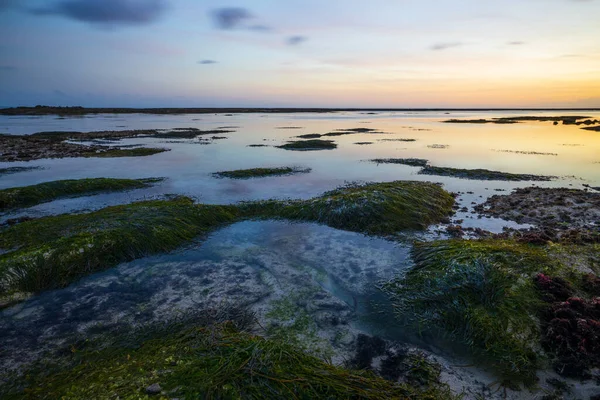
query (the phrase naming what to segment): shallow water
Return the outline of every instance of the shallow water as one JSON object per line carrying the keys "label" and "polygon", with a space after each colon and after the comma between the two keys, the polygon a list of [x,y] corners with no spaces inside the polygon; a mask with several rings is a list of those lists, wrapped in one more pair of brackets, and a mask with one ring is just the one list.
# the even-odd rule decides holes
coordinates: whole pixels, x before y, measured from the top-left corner
{"label": "shallow water", "polygon": [[[238,127],[223,140],[215,140],[209,145],[192,144],[190,140],[167,141],[153,138],[122,139],[121,144],[141,144],[168,148],[172,151],[148,157],[101,159],[60,159],[13,163],[0,163],[0,168],[11,166],[40,166],[44,169],[2,176],[0,180],[0,188],[28,185],[52,180],[97,177],[139,178],[146,177],[167,177],[166,181],[154,188],[118,194],[87,197],[38,206],[31,210],[36,215],[83,210],[171,193],[187,195],[206,203],[231,203],[247,200],[274,198],[310,198],[348,182],[367,181],[417,180],[442,182],[449,191],[475,193],[461,197],[463,203],[480,202],[497,191],[529,186],[531,182],[472,181],[454,178],[418,175],[419,168],[402,165],[376,164],[366,161],[375,158],[426,158],[432,165],[459,168],[482,168],[507,172],[559,176],[555,181],[537,183],[541,186],[581,187],[585,184],[600,187],[600,133],[583,130],[576,126],[553,125],[549,122],[506,125],[482,124],[446,124],[439,122],[451,118],[488,118],[532,113],[503,112],[459,113],[404,112],[369,114],[344,112],[328,114],[240,114],[231,116],[217,115],[102,115],[60,119],[54,116],[34,117],[14,117],[0,116],[0,133],[25,134],[49,130],[83,131],[189,127],[212,129],[227,126]],[[357,134],[326,138],[334,140],[340,146],[334,150],[312,151],[289,151],[272,147],[246,147],[252,144],[280,145],[298,135],[310,133],[326,133],[342,128],[373,127],[384,134]],[[310,174],[246,180],[218,179],[210,175],[216,171],[291,165],[313,168]],[[506,150],[558,154],[554,155],[537,155],[506,152]],[[584,114],[600,119],[600,112],[567,113],[562,112],[558,114]],[[382,139],[414,138],[414,142],[382,141]],[[536,115],[557,115],[557,112],[535,112]],[[435,144],[449,145],[443,149],[427,147]],[[371,141],[372,145],[357,145],[353,143]],[[301,127],[301,129],[278,129],[282,127]]]}
{"label": "shallow water", "polygon": [[[0,358],[5,366],[27,361],[35,352],[56,347],[73,339],[78,334],[87,337],[113,329],[150,322],[168,320],[177,314],[226,303],[242,304],[251,308],[265,321],[265,315],[273,304],[299,294],[307,304],[300,304],[294,313],[306,313],[316,320],[330,313],[340,320],[335,325],[322,321],[318,327],[329,336],[342,332],[351,336],[358,326],[364,331],[368,311],[372,310],[376,284],[402,272],[411,265],[409,258],[409,246],[380,239],[375,239],[314,224],[266,221],[237,223],[212,234],[204,242],[173,253],[140,259],[85,278],[64,289],[49,291],[0,313],[0,330],[5,354]],[[374,326],[369,330],[381,334],[391,327],[388,322]]]}
{"label": "shallow water", "polygon": [[[456,213],[454,220],[464,220],[463,227],[479,227],[496,232],[515,223],[479,217],[472,213],[474,203],[480,203],[493,194],[507,194],[514,188],[530,186],[583,188],[584,184],[600,188],[600,134],[577,127],[530,122],[511,125],[445,124],[439,121],[451,118],[477,119],[521,115],[556,115],[583,114],[600,120],[599,112],[487,112],[476,113],[386,112],[373,115],[357,112],[328,114],[154,115],[101,115],[72,118],[0,116],[0,133],[21,134],[55,130],[82,131],[191,127],[209,130],[232,125],[238,128],[207,145],[195,144],[193,140],[172,140],[140,138],[122,140],[119,144],[170,148],[169,152],[147,157],[100,159],[60,159],[0,164],[0,168],[16,166],[39,166],[44,168],[0,177],[0,188],[23,186],[54,180],[99,177],[132,178],[163,177],[167,179],[149,189],[60,200],[0,216],[0,222],[23,214],[36,217],[58,213],[79,212],[170,194],[188,195],[203,203],[220,204],[268,198],[310,198],[349,182],[409,180],[441,182],[447,190],[459,193],[458,204],[468,210]],[[308,313],[315,323],[319,345],[332,346],[339,357],[350,356],[352,339],[360,331],[401,338],[404,332],[376,311],[385,311],[385,303],[376,289],[377,283],[406,271],[411,265],[408,244],[390,242],[317,225],[267,221],[238,223],[212,234],[206,241],[169,254],[140,259],[85,278],[64,289],[48,292],[1,312],[0,332],[3,342],[0,365],[13,367],[36,357],[42,351],[64,344],[76,334],[90,335],[123,326],[167,319],[176,314],[222,302],[240,302],[254,309],[265,324],[269,323],[268,314],[273,305],[292,297],[297,313]],[[557,180],[546,182],[477,181],[417,174],[420,168],[401,165],[370,163],[372,158],[425,158],[434,166],[487,169],[515,173],[559,176]],[[299,135],[362,127],[377,129],[382,132],[322,138],[334,140],[340,146],[334,150],[299,152],[274,148]],[[211,175],[215,171],[268,167],[296,166],[313,168],[311,173],[246,180],[218,179]],[[520,154],[515,151],[550,153],[557,155]],[[405,138],[415,142],[382,141]],[[271,147],[247,147],[252,144],[264,144]],[[372,145],[355,145],[368,140]],[[302,129],[279,129],[283,127],[298,127]],[[432,231],[423,236],[436,237]]]}

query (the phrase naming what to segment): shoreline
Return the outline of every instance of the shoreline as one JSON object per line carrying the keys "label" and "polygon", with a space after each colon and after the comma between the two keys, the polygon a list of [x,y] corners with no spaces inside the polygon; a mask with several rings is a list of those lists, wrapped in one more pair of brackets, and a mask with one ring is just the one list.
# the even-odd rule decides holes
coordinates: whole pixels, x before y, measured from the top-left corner
{"label": "shoreline", "polygon": [[358,108],[350,107],[346,108],[306,107],[221,107],[168,107],[146,108],[112,107],[48,106],[24,107],[0,108],[0,115],[13,116],[21,116],[32,115],[36,116],[45,115],[74,116],[93,114],[144,114],[167,115],[190,114],[227,114],[234,113],[238,114],[261,113],[320,113],[343,112],[457,112],[523,111],[600,111],[600,108],[384,108]]}

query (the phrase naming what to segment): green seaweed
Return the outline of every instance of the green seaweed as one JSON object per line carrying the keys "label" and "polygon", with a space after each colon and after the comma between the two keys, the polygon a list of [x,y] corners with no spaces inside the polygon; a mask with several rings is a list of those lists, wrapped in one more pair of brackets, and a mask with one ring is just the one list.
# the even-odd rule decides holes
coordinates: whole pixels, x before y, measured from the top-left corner
{"label": "green seaweed", "polygon": [[0,190],[0,211],[6,211],[12,209],[29,207],[34,205],[67,197],[74,197],[88,195],[103,192],[114,192],[148,187],[152,184],[163,180],[159,178],[138,179],[90,178],[92,179],[68,180],[64,180],[48,182],[35,185],[15,188],[4,189]]}
{"label": "green seaweed", "polygon": [[355,371],[337,367],[302,352],[292,345],[276,340],[269,340],[238,330],[235,321],[209,325],[198,324],[172,323],[139,330],[113,339],[109,345],[100,346],[94,343],[73,347],[60,361],[36,366],[11,380],[0,389],[3,399],[53,399],[62,398],[77,399],[106,398],[145,399],[149,398],[220,399],[363,399],[434,400],[453,397],[446,388],[438,386],[419,388],[384,380],[367,371]]}
{"label": "green seaweed", "polygon": [[383,163],[386,164],[400,164],[417,167],[424,167],[428,165],[428,160],[424,159],[412,158],[389,158],[385,159],[373,159],[369,161],[379,164]]}
{"label": "green seaweed", "polygon": [[198,236],[226,223],[234,221],[239,214],[234,206],[196,206],[189,198],[177,198],[172,200],[147,201],[106,208],[93,213],[47,217],[21,223],[0,231],[0,248],[11,251],[0,255],[0,294],[4,295],[19,292],[36,292],[65,286],[82,276],[115,266],[119,263],[156,253],[169,251]]}
{"label": "green seaweed", "polygon": [[312,140],[292,141],[285,144],[277,147],[288,150],[331,150],[337,148],[337,144],[333,141],[329,140],[312,139]]}
{"label": "green seaweed", "polygon": [[252,218],[279,218],[322,223],[335,228],[377,235],[392,235],[398,231],[407,229],[420,230],[446,219],[452,212],[454,198],[438,184],[426,182],[397,181],[386,183],[377,183],[362,185],[351,185],[325,193],[323,196],[311,200],[279,201],[271,200],[247,203],[240,206],[243,213]]}
{"label": "green seaweed", "polygon": [[482,357],[485,362],[492,365],[505,380],[530,385],[535,382],[537,370],[541,364],[539,349],[539,322],[537,315],[541,309],[542,303],[533,283],[533,278],[538,272],[553,273],[561,269],[561,265],[547,254],[546,249],[507,240],[450,240],[416,244],[412,252],[416,266],[404,276],[386,283],[382,289],[390,296],[398,318],[422,332],[441,333],[451,340],[467,348],[474,354]]}
{"label": "green seaweed", "polygon": [[556,177],[551,176],[545,176],[526,174],[516,174],[497,171],[493,171],[485,169],[461,169],[446,167],[437,167],[427,165],[418,173],[428,175],[444,176],[455,177],[464,179],[479,180],[489,180],[512,181],[550,181]]}
{"label": "green seaweed", "polygon": [[286,219],[322,223],[340,229],[379,235],[392,235],[403,229],[423,229],[448,217],[452,212],[454,198],[437,184],[422,182],[397,182],[344,187],[311,200],[281,201],[271,200],[227,206],[193,204],[191,199],[183,197],[170,200],[146,201],[108,208],[85,214],[52,216],[23,222],[0,231],[0,268],[0,295],[4,296],[19,292],[36,292],[67,285],[82,276],[151,254],[172,250],[200,235],[207,233],[223,225],[247,219]]}
{"label": "green seaweed", "polygon": [[246,179],[263,177],[274,176],[289,175],[299,173],[308,173],[312,170],[309,168],[287,167],[281,167],[277,168],[257,168],[241,170],[227,171],[222,171],[214,173],[212,175],[219,178],[242,179]]}

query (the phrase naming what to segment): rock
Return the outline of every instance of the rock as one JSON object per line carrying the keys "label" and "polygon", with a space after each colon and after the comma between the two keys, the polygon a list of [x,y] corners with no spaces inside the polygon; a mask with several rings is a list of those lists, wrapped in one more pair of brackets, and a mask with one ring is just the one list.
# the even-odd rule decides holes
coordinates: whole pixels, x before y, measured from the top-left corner
{"label": "rock", "polygon": [[156,395],[160,394],[162,390],[161,386],[157,383],[151,385],[146,388],[146,393],[149,395]]}

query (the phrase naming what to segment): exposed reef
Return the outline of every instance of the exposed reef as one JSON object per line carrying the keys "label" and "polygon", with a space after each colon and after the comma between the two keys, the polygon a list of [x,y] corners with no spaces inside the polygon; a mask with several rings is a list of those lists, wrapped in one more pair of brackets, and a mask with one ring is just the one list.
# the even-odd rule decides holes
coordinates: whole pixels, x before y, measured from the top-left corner
{"label": "exposed reef", "polygon": [[507,117],[487,119],[453,119],[441,121],[445,123],[462,124],[514,124],[522,122],[553,122],[554,125],[558,125],[561,121],[563,125],[578,125],[576,126],[585,125],[589,127],[583,128],[584,129],[596,131],[600,130],[600,126],[589,126],[592,125],[600,124],[600,121],[587,116],[518,116],[516,117]]}
{"label": "exposed reef", "polygon": [[373,159],[369,161],[379,164],[383,163],[386,164],[399,164],[417,167],[423,167],[427,166],[428,160],[424,159],[412,158],[388,158],[384,159]]}
{"label": "exposed reef", "polygon": [[446,167],[437,167],[427,165],[419,173],[419,174],[455,177],[464,179],[481,180],[521,181],[550,181],[556,177],[546,176],[526,174],[515,174],[497,171],[493,171],[484,169],[461,169]]}
{"label": "exposed reef", "polygon": [[324,150],[331,150],[337,148],[337,144],[332,140],[328,140],[312,139],[313,140],[292,141],[282,145],[276,147],[287,150],[305,151]]}
{"label": "exposed reef", "polygon": [[257,168],[241,170],[227,171],[222,171],[213,173],[213,176],[219,178],[242,179],[258,178],[263,177],[276,176],[289,175],[301,173],[309,173],[312,168],[288,167],[280,167],[278,168]]}
{"label": "exposed reef", "polygon": [[169,200],[147,201],[112,207],[85,214],[52,216],[19,223],[0,231],[0,296],[9,297],[17,293],[37,292],[67,285],[82,276],[131,260],[151,254],[170,251],[190,240],[223,225],[246,219],[286,219],[320,223],[340,229],[376,235],[392,235],[401,230],[420,230],[447,219],[452,212],[454,198],[437,184],[422,182],[397,182],[349,186],[332,191],[312,200],[266,201],[244,203],[228,206],[194,204],[191,199],[182,197]]}
{"label": "exposed reef", "polygon": [[495,195],[491,197],[484,203],[476,206],[475,210],[483,214],[527,224],[531,224],[541,229],[543,234],[550,240],[560,238],[571,240],[596,241],[600,239],[600,193],[579,190],[560,188],[544,188],[530,187],[517,189],[508,195]]}
{"label": "exposed reef", "polygon": [[78,343],[55,358],[54,362],[37,365],[3,385],[0,392],[5,399],[72,398],[109,398],[117,394],[121,398],[218,398],[271,399],[276,400],[284,398],[330,399],[417,400],[454,399],[447,387],[436,382],[436,370],[412,355],[403,359],[412,384],[400,383],[378,377],[372,371],[352,370],[335,366],[305,353],[294,346],[278,340],[259,337],[248,332],[254,323],[253,315],[244,310],[223,307],[219,310],[202,310],[186,319],[148,326],[129,332],[123,332],[113,337]]}
{"label": "exposed reef", "polygon": [[323,137],[334,137],[347,135],[360,134],[379,134],[384,132],[382,132],[372,128],[351,128],[349,129],[338,129],[332,132],[321,134],[316,133],[310,134],[305,134],[297,136],[298,138],[309,139],[317,139]]}
{"label": "exposed reef", "polygon": [[[167,151],[167,149],[161,148],[123,148],[99,145],[94,144],[90,145],[85,145],[67,142],[70,137],[63,132],[57,133],[46,132],[42,134],[26,135],[21,136],[13,135],[0,135],[0,161],[28,161],[49,158],[86,157],[124,157],[147,156]],[[105,136],[97,136],[100,138]]]}
{"label": "exposed reef", "polygon": [[[557,308],[570,306],[562,303],[548,308],[545,304],[549,294],[536,289],[542,276],[557,277],[574,289],[560,296],[560,302],[576,294],[586,294],[582,282],[594,265],[592,255],[598,250],[592,246],[557,245],[540,246],[496,239],[492,240],[455,240],[420,243],[414,247],[413,256],[416,266],[405,275],[384,285],[383,290],[390,295],[399,320],[425,335],[440,335],[460,345],[496,370],[509,386],[521,383],[531,386],[535,384],[537,371],[543,367],[546,359],[556,357],[566,365],[565,357],[585,358],[585,365],[582,373],[598,366],[598,358],[592,355],[599,343],[594,339],[584,343],[578,348],[569,347],[570,354],[561,357],[561,352],[572,334],[575,344],[593,331],[574,331],[562,337],[552,336],[549,326],[560,313]],[[587,324],[593,327],[598,323],[598,315],[584,310],[596,306],[593,300],[579,301],[581,314],[586,312]],[[557,368],[557,372],[568,375],[567,368]],[[587,281],[597,282],[597,277],[593,275]],[[587,274],[581,274],[580,269],[588,270]]]}
{"label": "exposed reef", "polygon": [[391,235],[402,230],[421,230],[434,223],[445,220],[452,212],[454,198],[437,184],[425,182],[397,181],[388,183],[376,183],[364,185],[351,185],[332,191],[312,200],[270,201],[243,203],[241,207],[243,213],[251,217],[266,218],[279,218],[322,223],[335,228],[376,235]]}
{"label": "exposed reef", "polygon": [[28,207],[66,197],[74,197],[94,194],[104,192],[115,192],[148,187],[155,183],[160,182],[162,178],[136,179],[93,178],[89,179],[53,181],[30,186],[5,189],[0,190],[0,213],[11,209]]}

